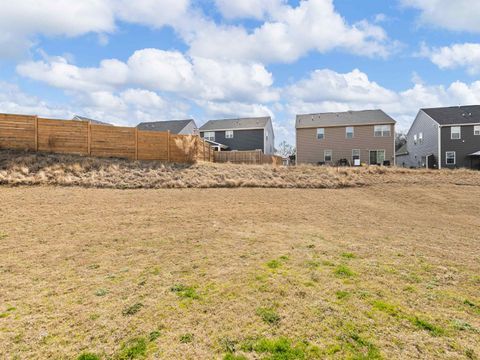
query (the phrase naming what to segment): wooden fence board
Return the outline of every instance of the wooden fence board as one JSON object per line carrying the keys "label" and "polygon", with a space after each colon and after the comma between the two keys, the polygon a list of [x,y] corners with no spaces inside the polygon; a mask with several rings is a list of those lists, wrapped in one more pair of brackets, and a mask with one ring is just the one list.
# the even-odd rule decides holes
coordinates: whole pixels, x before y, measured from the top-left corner
{"label": "wooden fence board", "polygon": [[23,150],[35,150],[35,116],[12,115],[4,114],[0,114],[0,148]]}
{"label": "wooden fence board", "polygon": [[43,151],[59,153],[67,153],[84,155],[88,155],[88,123],[80,121],[57,120],[38,118],[38,150]]}

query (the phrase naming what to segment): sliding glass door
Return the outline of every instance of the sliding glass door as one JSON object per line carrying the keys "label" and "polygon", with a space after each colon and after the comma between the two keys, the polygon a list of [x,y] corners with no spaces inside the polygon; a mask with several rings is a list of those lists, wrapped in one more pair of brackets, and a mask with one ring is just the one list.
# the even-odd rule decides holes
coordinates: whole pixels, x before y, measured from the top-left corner
{"label": "sliding glass door", "polygon": [[383,164],[385,160],[385,150],[370,150],[369,155],[370,165],[383,165]]}

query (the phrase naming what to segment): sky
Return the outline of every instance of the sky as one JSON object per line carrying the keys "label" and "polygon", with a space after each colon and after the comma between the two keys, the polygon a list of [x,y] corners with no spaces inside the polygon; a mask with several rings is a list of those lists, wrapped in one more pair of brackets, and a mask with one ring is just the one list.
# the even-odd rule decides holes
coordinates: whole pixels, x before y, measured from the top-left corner
{"label": "sky", "polygon": [[382,109],[398,122],[398,129],[407,131],[419,108],[480,104],[480,0],[470,0],[216,0],[18,0],[0,2],[0,113],[33,114],[44,117],[68,119],[80,115],[115,124],[134,126],[140,122],[194,118],[199,126],[211,119],[270,115],[273,120],[277,146],[283,140],[295,144],[295,114],[371,109]]}

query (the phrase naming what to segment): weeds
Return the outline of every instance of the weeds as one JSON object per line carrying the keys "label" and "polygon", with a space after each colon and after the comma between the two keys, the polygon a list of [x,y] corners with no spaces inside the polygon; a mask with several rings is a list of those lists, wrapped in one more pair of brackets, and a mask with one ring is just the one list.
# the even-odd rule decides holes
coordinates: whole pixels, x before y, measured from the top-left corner
{"label": "weeds", "polygon": [[194,335],[190,333],[186,333],[186,334],[181,335],[180,339],[180,343],[186,344],[187,343],[191,343],[193,341],[194,337]]}
{"label": "weeds", "polygon": [[83,353],[77,357],[77,360],[100,360],[100,357],[98,355],[91,353],[86,352],[84,353]]}
{"label": "weeds", "polygon": [[130,340],[124,343],[119,354],[117,358],[119,360],[129,360],[133,359],[142,358],[146,356],[147,344],[146,340],[142,337],[138,337]]}
{"label": "weeds", "polygon": [[137,303],[133,305],[126,308],[122,311],[122,314],[125,316],[130,316],[135,314],[140,311],[140,310],[144,305],[141,303]]}
{"label": "weeds", "polygon": [[398,317],[400,314],[398,307],[396,306],[380,300],[378,300],[373,303],[373,307],[378,310],[386,313],[391,316]]}
{"label": "weeds", "polygon": [[107,290],[102,288],[103,289],[98,289],[95,293],[96,296],[102,297],[108,294],[108,291]]}
{"label": "weeds", "polygon": [[338,300],[345,299],[349,297],[350,297],[350,293],[346,291],[337,291],[336,294],[336,296]]}
{"label": "weeds", "polygon": [[280,261],[276,260],[272,260],[266,263],[267,267],[272,268],[270,269],[275,269],[279,268],[282,264]]}
{"label": "weeds", "polygon": [[270,325],[276,325],[280,322],[281,318],[272,308],[259,308],[256,310],[256,314],[261,317],[264,322]]}
{"label": "weeds", "polygon": [[345,252],[341,254],[341,257],[348,259],[352,259],[356,257],[356,255],[352,253],[348,252]]}
{"label": "weeds", "polygon": [[185,299],[189,299],[196,300],[200,298],[200,297],[195,288],[190,286],[186,286],[181,284],[177,284],[173,286],[172,286],[170,290],[178,295],[180,298]]}
{"label": "weeds", "polygon": [[320,351],[317,347],[305,342],[300,342],[295,344],[287,338],[280,338],[276,339],[261,339],[254,341],[247,341],[242,346],[242,350],[246,352],[253,352],[264,355],[260,359],[271,360],[284,360],[307,359],[316,359],[321,357]]}
{"label": "weeds", "polygon": [[335,275],[340,278],[346,278],[353,277],[355,274],[352,270],[345,265],[339,265],[335,268],[334,273]]}
{"label": "weeds", "polygon": [[421,319],[417,317],[413,317],[409,319],[412,324],[418,328],[430,332],[431,335],[436,336],[440,336],[444,334],[446,332],[442,328],[433,324],[432,324],[425,320]]}

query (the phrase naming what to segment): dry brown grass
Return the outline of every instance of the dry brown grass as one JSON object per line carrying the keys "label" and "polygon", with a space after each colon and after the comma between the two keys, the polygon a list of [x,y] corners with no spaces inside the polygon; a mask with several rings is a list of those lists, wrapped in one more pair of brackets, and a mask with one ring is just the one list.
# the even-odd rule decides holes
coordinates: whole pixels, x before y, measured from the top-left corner
{"label": "dry brown grass", "polygon": [[293,343],[309,343],[307,356],[304,344],[297,346],[297,355],[305,358],[368,359],[475,359],[480,353],[480,254],[480,187],[441,185],[383,185],[337,190],[236,189],[126,190],[38,187],[0,187],[2,214],[0,218],[0,359],[71,359],[86,351],[96,353],[103,359],[122,358],[122,345],[135,337],[145,338],[145,357],[153,359],[222,359],[229,350],[253,360],[269,355],[247,345],[253,340],[286,338]]}
{"label": "dry brown grass", "polygon": [[0,151],[0,184],[15,186],[22,185],[51,185],[125,189],[150,188],[222,188],[245,187],[276,188],[342,188],[394,183],[403,185],[424,184],[447,184],[480,185],[480,172],[464,170],[444,171],[412,170],[396,168],[373,167],[365,168],[335,168],[310,166],[286,167],[201,163],[194,165],[175,165],[156,162],[134,162],[121,160],[88,158],[75,156],[24,153]]}

